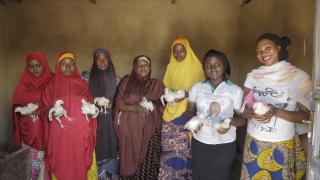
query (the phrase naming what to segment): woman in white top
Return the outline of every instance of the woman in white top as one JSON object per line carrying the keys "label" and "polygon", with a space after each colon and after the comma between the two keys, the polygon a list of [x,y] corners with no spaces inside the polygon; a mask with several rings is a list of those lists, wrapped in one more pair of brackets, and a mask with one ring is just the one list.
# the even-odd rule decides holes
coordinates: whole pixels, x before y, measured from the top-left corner
{"label": "woman in white top", "polygon": [[263,115],[258,115],[256,111],[249,107],[242,113],[242,117],[248,119],[247,135],[245,145],[241,179],[301,179],[305,172],[306,164],[304,153],[301,147],[300,141],[295,133],[295,123],[301,123],[308,119],[310,112],[311,98],[307,98],[307,94],[312,90],[312,84],[308,75],[300,69],[287,62],[288,58],[288,52],[286,48],[291,42],[289,38],[285,37],[281,38],[278,35],[270,33],[265,33],[260,36],[256,43],[256,54],[257,58],[263,65],[249,73],[244,84],[245,88],[245,94],[252,94],[255,102],[263,102],[270,110]]}
{"label": "woman in white top", "polygon": [[[242,102],[243,94],[242,89],[228,80],[230,73],[230,66],[227,58],[224,53],[214,50],[209,50],[205,55],[203,59],[203,66],[206,76],[206,80],[198,83],[194,85],[189,93],[189,98],[188,111],[185,113],[189,118],[195,115],[197,116],[193,118],[199,118],[203,121],[203,125],[197,132],[193,132],[193,138],[191,143],[193,179],[196,180],[216,179],[222,180],[226,180],[230,179],[231,170],[236,151],[236,126],[244,124],[243,120],[234,118],[234,111],[239,110]],[[221,128],[216,125],[220,122],[226,119],[231,119],[231,123],[229,127]]]}

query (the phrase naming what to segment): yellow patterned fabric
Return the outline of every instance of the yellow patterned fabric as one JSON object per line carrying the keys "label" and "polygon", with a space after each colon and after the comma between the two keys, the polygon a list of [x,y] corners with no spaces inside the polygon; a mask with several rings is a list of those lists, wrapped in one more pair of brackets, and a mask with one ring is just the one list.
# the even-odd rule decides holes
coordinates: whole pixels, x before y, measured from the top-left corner
{"label": "yellow patterned fabric", "polygon": [[[180,39],[175,40],[171,48],[171,55],[169,63],[167,67],[163,81],[165,87],[175,91],[182,89],[188,92],[194,84],[205,79],[205,76],[203,71],[201,62],[194,53],[187,39],[183,38],[178,38]],[[178,103],[172,104],[167,104],[163,115],[164,121],[168,122],[182,115],[182,113],[186,111],[188,104],[187,97],[184,100]],[[173,48],[176,44],[180,44],[184,46],[186,50],[186,58],[182,61],[178,61],[174,58],[173,53]]]}
{"label": "yellow patterned fabric", "polygon": [[247,136],[245,144],[243,162],[241,175],[241,179],[247,179],[258,180],[263,179],[270,180],[274,179],[281,180],[294,179],[298,180],[302,178],[305,172],[306,166],[306,161],[304,153],[302,149],[301,143],[298,136],[296,136],[292,139],[287,141],[277,142],[269,142],[259,141],[247,134]]}
{"label": "yellow patterned fabric", "polygon": [[87,174],[87,176],[88,180],[98,180],[98,172],[96,160],[96,155],[95,150],[93,153],[92,164]]}
{"label": "yellow patterned fabric", "polygon": [[[92,164],[87,174],[87,179],[90,180],[98,180],[98,172],[96,160],[96,155],[95,150],[93,154]],[[52,175],[52,180],[57,180],[57,179],[54,175],[53,173]]]}

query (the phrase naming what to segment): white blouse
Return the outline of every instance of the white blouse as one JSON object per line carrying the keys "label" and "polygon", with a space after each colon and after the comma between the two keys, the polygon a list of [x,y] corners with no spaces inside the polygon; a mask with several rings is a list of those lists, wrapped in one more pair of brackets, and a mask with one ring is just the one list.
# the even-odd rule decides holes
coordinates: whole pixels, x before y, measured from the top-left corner
{"label": "white blouse", "polygon": [[[189,93],[189,102],[196,104],[197,112],[197,116],[202,115],[208,116],[208,111],[210,104],[214,101],[219,103],[221,107],[220,113],[218,114],[219,118],[225,119],[229,118],[233,118],[234,110],[239,110],[242,102],[243,96],[243,92],[241,88],[230,81],[224,82],[226,81],[221,82],[215,90],[208,79],[205,81],[199,82],[193,86]],[[212,131],[212,124],[206,122],[203,127],[198,132],[193,134],[193,138],[203,143],[208,144],[220,144],[233,142],[236,138],[236,127],[232,126],[230,128],[225,134],[220,134],[216,131]]]}
{"label": "white blouse", "polygon": [[[295,126],[293,122],[286,121],[286,120],[276,116],[273,116],[269,121],[265,122],[257,121],[253,119],[248,120],[247,132],[253,137],[258,140],[262,141],[273,142],[277,142],[289,140],[293,138],[295,134]],[[288,96],[288,87],[285,86],[271,87],[267,83],[262,80],[257,80],[249,73],[245,82],[244,86],[251,89],[254,89],[254,98],[256,102],[261,102],[271,104],[279,109],[283,109],[289,111],[296,111],[297,107],[297,101],[296,101]]]}

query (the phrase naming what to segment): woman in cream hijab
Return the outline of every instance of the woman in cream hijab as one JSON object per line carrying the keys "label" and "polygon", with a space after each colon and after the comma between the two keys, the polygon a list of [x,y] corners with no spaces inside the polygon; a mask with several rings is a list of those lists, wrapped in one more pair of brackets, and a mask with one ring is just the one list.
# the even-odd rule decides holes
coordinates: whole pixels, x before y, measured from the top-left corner
{"label": "woman in cream hijab", "polygon": [[164,122],[162,126],[161,141],[161,159],[160,170],[158,178],[161,179],[191,179],[192,175],[191,168],[191,156],[189,138],[189,133],[184,128],[187,118],[182,114],[187,110],[188,102],[187,96],[189,91],[194,84],[202,80],[205,78],[201,63],[191,48],[187,39],[183,38],[179,38],[173,42],[171,49],[171,55],[169,63],[167,67],[163,81],[166,88],[175,91],[182,89],[186,92],[186,97],[181,99],[176,99],[174,103],[168,103],[165,108],[163,116]]}
{"label": "woman in cream hijab", "polygon": [[286,47],[291,44],[291,40],[287,37],[280,38],[277,34],[269,33],[264,33],[256,40],[256,56],[262,65],[248,73],[244,84],[245,88],[244,91],[247,95],[251,90],[254,101],[262,103],[270,110],[264,114],[255,113],[258,112],[249,107],[240,115],[248,120],[246,141],[245,142],[241,179],[301,179],[304,175],[306,167],[306,161],[300,140],[296,134],[295,126],[301,127],[309,117],[311,108],[312,100],[309,95],[312,91],[312,83],[307,73],[290,63],[288,51]]}

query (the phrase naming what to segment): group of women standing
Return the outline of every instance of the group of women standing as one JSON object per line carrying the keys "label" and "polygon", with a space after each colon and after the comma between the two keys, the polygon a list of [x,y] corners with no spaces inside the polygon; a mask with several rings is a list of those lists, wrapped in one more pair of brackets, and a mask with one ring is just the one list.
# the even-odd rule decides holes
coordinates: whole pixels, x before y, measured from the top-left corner
{"label": "group of women standing", "polygon": [[[56,60],[55,74],[51,72],[44,55],[39,52],[31,52],[26,59],[26,68],[15,90],[12,109],[14,129],[13,133],[14,141],[17,146],[30,146],[32,153],[32,179],[57,179],[61,180],[84,179],[215,179],[229,180],[236,151],[236,127],[248,124],[241,179],[300,179],[304,173],[306,163],[299,139],[295,134],[295,123],[301,123],[308,118],[311,101],[304,95],[311,91],[312,85],[308,75],[288,62],[288,54],[286,47],[290,41],[286,38],[282,39],[275,34],[265,33],[258,38],[256,53],[258,59],[263,65],[248,74],[243,90],[229,79],[231,71],[228,58],[224,53],[216,50],[209,50],[200,62],[186,39],[180,38],[174,41],[171,48],[171,55],[163,81],[151,78],[151,59],[145,55],[139,55],[133,59],[132,72],[119,81],[109,52],[105,49],[96,49],[93,54],[93,61],[88,85],[81,77],[77,69],[75,55],[68,51],[60,53]],[[209,106],[213,103],[219,106],[218,115],[220,119],[232,119],[229,127],[217,128],[211,123],[206,123],[196,132],[191,133],[185,129],[186,122],[193,117],[203,115],[208,118],[210,114]],[[81,111],[81,103],[83,99],[91,103],[95,97],[104,97],[110,99],[106,112],[101,112],[95,119],[91,116],[86,117]],[[57,100],[62,100],[69,119],[62,116],[61,121],[66,127],[62,129],[58,121],[48,119],[48,113]],[[244,96],[249,96],[256,101],[266,103],[270,109],[265,115],[256,115],[249,105],[241,112]],[[186,91],[186,98],[176,99],[174,103],[161,104],[160,98],[165,92],[165,88],[175,91],[182,90]],[[29,103],[39,104],[39,108],[31,113],[23,115],[14,111],[18,107],[25,106]],[[152,103],[153,110],[141,106],[142,99]]]}

